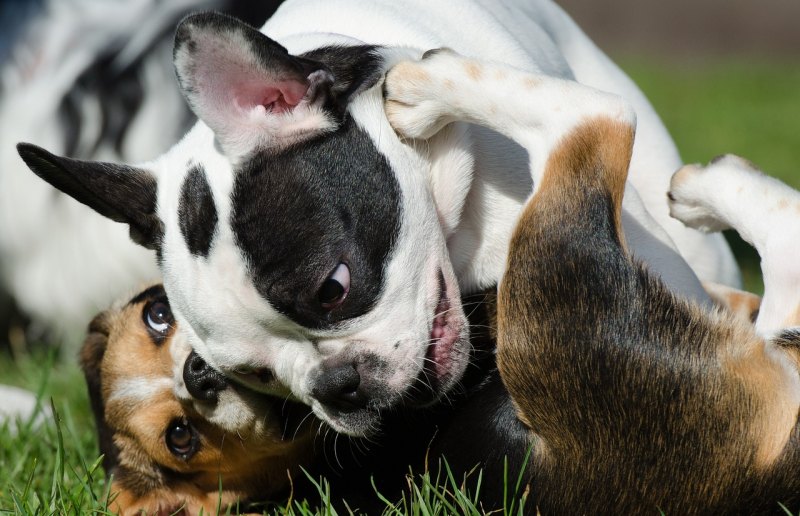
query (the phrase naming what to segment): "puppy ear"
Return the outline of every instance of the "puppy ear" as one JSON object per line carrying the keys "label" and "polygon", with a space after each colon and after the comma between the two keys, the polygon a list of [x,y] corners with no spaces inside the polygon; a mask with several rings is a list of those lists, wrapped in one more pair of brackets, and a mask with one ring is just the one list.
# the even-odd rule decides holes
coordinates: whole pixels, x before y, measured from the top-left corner
{"label": "puppy ear", "polygon": [[20,142],[17,146],[18,153],[26,164],[33,172],[56,188],[112,220],[129,224],[131,239],[149,249],[158,249],[163,235],[163,225],[156,213],[156,194],[157,184],[154,175],[145,170],[129,166],[101,162],[83,161],[57,156],[35,145]]}
{"label": "puppy ear", "polygon": [[91,407],[94,415],[98,436],[100,451],[104,455],[103,464],[107,476],[113,473],[119,464],[119,452],[113,440],[113,433],[105,419],[104,404],[102,396],[102,383],[101,366],[110,333],[110,312],[101,312],[89,323],[88,332],[80,353],[80,363],[86,380]]}
{"label": "puppy ear", "polygon": [[176,72],[183,93],[194,113],[212,129],[226,154],[231,158],[238,158],[250,152],[255,148],[282,145],[298,133],[316,129],[324,130],[330,128],[331,124],[318,108],[324,104],[334,77],[322,63],[290,55],[286,49],[257,30],[232,17],[211,12],[187,16],[177,28],[173,55]]}

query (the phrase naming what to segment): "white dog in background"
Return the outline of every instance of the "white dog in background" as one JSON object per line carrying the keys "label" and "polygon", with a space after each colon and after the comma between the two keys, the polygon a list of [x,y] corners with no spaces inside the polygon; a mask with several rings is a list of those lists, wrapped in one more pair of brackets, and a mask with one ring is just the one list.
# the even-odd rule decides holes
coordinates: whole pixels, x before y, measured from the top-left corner
{"label": "white dog in background", "polygon": [[89,319],[100,309],[142,283],[159,277],[153,254],[131,243],[124,227],[93,215],[89,208],[71,201],[29,174],[13,147],[19,140],[31,141],[72,157],[136,162],[156,157],[177,142],[194,120],[177,88],[172,67],[172,42],[175,25],[188,11],[217,8],[249,19],[252,23],[262,23],[279,2],[273,0],[256,3],[239,0],[181,0],[165,2],[154,0],[111,2],[100,0],[47,0],[26,25],[0,72],[0,288],[7,290],[23,312],[42,327],[57,331],[51,335],[57,343],[65,338],[74,352]]}

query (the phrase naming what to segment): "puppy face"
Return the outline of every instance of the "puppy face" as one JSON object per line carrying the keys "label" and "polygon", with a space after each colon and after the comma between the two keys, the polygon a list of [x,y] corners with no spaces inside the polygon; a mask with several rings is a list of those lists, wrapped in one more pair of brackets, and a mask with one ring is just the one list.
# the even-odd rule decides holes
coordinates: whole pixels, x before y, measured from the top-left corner
{"label": "puppy face", "polygon": [[182,507],[190,514],[213,511],[256,497],[263,499],[283,489],[290,476],[311,459],[311,429],[316,425],[305,407],[250,392],[227,381],[203,362],[176,332],[176,327],[163,287],[157,285],[142,292],[122,307],[101,313],[92,322],[81,356],[99,432],[101,452],[105,453],[104,466],[108,474],[113,474],[112,494],[117,493],[112,506],[123,513],[174,511]]}
{"label": "puppy face", "polygon": [[392,64],[394,51],[364,46],[324,47],[296,57],[257,31],[227,17],[205,14],[187,18],[176,31],[175,66],[184,94],[201,122],[166,155],[140,169],[62,159],[28,145],[20,147],[21,155],[37,174],[107,216],[130,225],[132,238],[158,251],[167,292],[180,324],[179,332],[198,353],[218,370],[255,389],[300,400],[336,430],[353,435],[367,435],[377,426],[380,412],[402,402],[428,404],[456,384],[467,364],[468,332],[453,271],[428,178],[428,162],[396,137],[384,115],[380,83],[384,70]]}

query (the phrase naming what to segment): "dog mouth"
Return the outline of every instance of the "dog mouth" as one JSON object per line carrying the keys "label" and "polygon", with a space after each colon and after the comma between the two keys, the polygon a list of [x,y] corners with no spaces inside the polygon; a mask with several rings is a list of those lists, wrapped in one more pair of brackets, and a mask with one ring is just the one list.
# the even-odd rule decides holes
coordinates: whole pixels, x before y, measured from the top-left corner
{"label": "dog mouth", "polygon": [[464,323],[459,315],[459,311],[452,306],[450,291],[441,269],[438,276],[439,290],[439,298],[434,310],[428,344],[423,361],[423,366],[412,390],[416,394],[409,400],[414,404],[426,405],[434,401],[456,381],[460,369],[461,345],[463,338],[462,332]]}

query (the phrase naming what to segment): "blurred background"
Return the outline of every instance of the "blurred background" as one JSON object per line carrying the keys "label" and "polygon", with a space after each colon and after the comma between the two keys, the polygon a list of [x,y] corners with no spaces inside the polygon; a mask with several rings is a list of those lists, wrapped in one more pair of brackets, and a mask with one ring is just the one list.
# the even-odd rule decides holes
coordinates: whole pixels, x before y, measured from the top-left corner
{"label": "blurred background", "polygon": [[[635,2],[624,0],[563,0],[558,2],[576,21],[638,84],[653,104],[673,136],[686,162],[705,162],[722,153],[734,153],[747,157],[767,173],[778,177],[796,188],[800,188],[800,0],[639,0]],[[756,293],[763,293],[757,255],[733,233],[727,236],[742,266],[745,288]]]}

